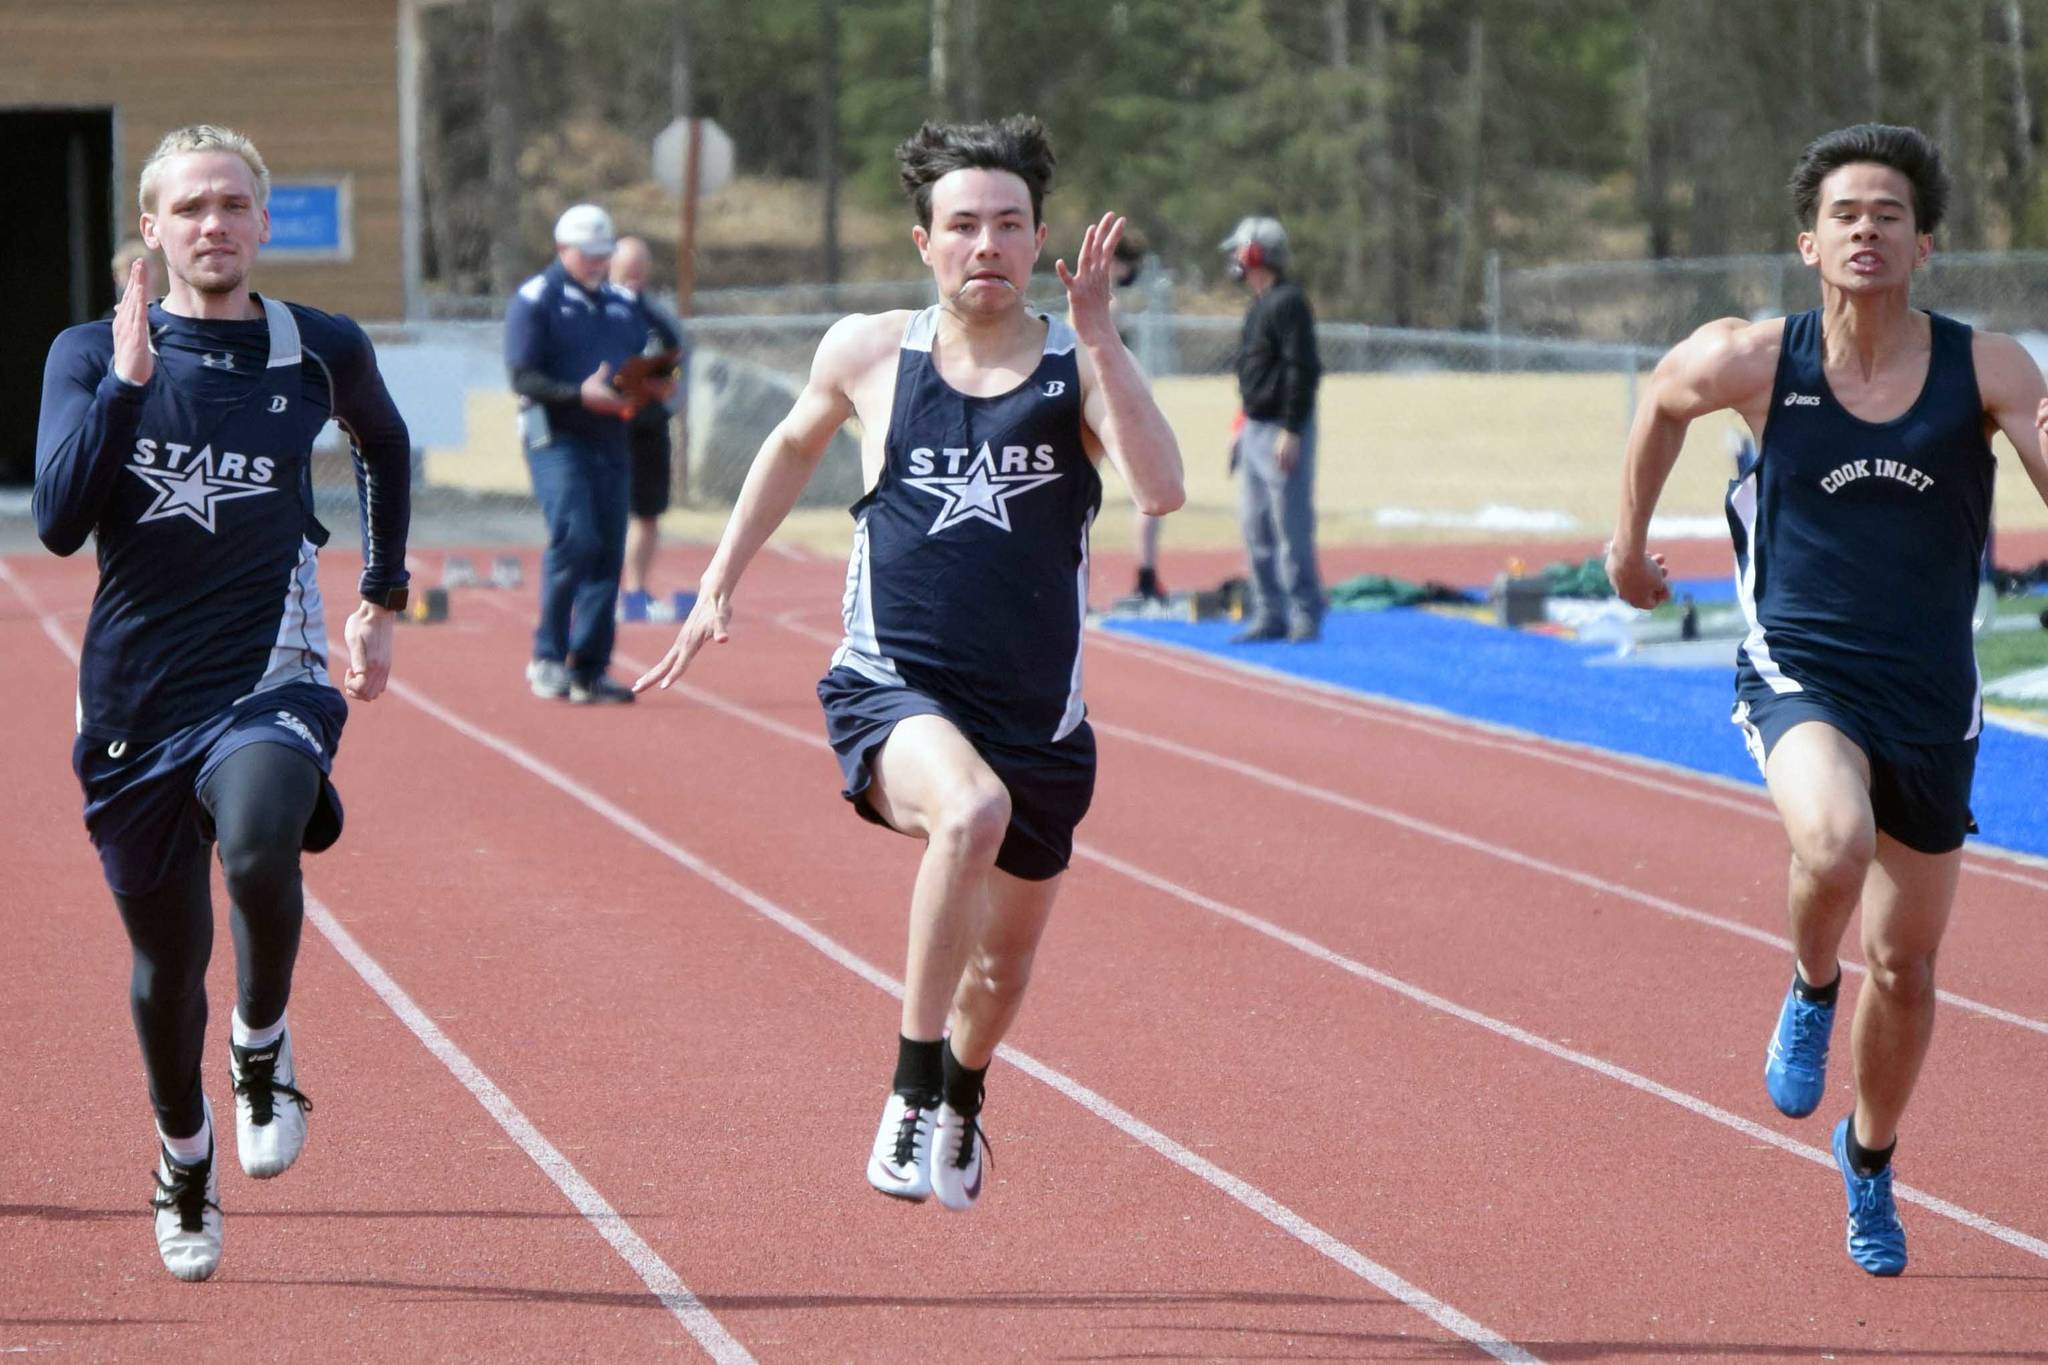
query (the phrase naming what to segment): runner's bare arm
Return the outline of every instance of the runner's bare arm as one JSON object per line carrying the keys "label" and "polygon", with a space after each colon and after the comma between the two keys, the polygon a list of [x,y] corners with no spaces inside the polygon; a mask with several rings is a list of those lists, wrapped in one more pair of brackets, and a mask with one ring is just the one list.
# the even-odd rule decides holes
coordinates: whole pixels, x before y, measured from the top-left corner
{"label": "runner's bare arm", "polygon": [[1974,334],[1973,356],[1986,418],[2010,439],[2026,472],[2044,503],[2048,503],[2048,386],[2033,359],[2014,338],[2002,334],[1979,332]]}
{"label": "runner's bare arm", "polygon": [[1738,319],[1722,319],[1704,325],[1662,357],[1638,406],[1627,438],[1620,503],[1614,536],[1607,550],[1607,573],[1621,599],[1646,609],[1670,597],[1661,556],[1647,551],[1648,527],[1657,502],[1675,464],[1691,421],[1724,408],[1748,409],[1767,399],[1775,371],[1782,322],[1751,324]]}
{"label": "runner's bare arm", "polygon": [[1144,375],[1116,333],[1111,307],[1110,277],[1115,247],[1123,232],[1124,219],[1109,213],[1087,228],[1072,273],[1063,259],[1056,262],[1056,272],[1067,288],[1070,318],[1080,344],[1079,363],[1083,393],[1084,443],[1093,455],[1107,454],[1129,487],[1138,510],[1157,517],[1179,508],[1185,500],[1182,461],[1174,433],[1159,409]]}
{"label": "runner's bare arm", "polygon": [[719,544],[701,580],[698,598],[669,652],[633,685],[637,693],[657,685],[666,689],[681,677],[704,643],[727,641],[732,594],[754,556],[794,506],[836,430],[855,412],[851,395],[862,375],[901,341],[902,314],[852,315],[837,322],[821,341],[806,385],[789,412],[764,441],[751,466]]}

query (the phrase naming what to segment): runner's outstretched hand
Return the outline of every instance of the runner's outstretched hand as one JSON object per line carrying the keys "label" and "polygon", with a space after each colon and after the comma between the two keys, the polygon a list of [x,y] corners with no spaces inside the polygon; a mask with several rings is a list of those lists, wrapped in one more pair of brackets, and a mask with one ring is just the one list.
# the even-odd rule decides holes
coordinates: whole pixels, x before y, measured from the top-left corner
{"label": "runner's outstretched hand", "polygon": [[666,689],[683,676],[693,659],[707,642],[726,643],[731,612],[729,597],[722,593],[700,593],[674,643],[663,657],[633,684],[633,691],[637,694],[656,686]]}

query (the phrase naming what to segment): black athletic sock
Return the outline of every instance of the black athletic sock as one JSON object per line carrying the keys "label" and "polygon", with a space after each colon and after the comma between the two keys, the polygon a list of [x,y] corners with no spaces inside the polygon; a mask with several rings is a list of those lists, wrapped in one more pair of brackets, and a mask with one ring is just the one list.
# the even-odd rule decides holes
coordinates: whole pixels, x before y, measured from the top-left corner
{"label": "black athletic sock", "polygon": [[919,1107],[930,1107],[940,1096],[943,1084],[941,1055],[944,1050],[942,1040],[918,1041],[899,1035],[899,1054],[892,1086],[893,1092],[919,1101]]}
{"label": "black athletic sock", "polygon": [[943,1099],[955,1112],[967,1117],[977,1116],[982,1104],[987,1067],[971,1069],[958,1062],[949,1044],[943,1051]]}
{"label": "black athletic sock", "polygon": [[1142,566],[1137,570],[1136,591],[1138,595],[1150,598],[1162,596],[1155,567]]}
{"label": "black athletic sock", "polygon": [[1888,1168],[1897,1144],[1896,1136],[1893,1142],[1881,1150],[1874,1151],[1866,1148],[1857,1140],[1852,1113],[1846,1135],[1847,1152],[1852,1170],[1858,1177],[1869,1178]]}
{"label": "black athletic sock", "polygon": [[1841,978],[1839,965],[1832,980],[1823,986],[1811,985],[1805,981],[1802,974],[1795,968],[1794,990],[1798,997],[1806,1002],[1832,1008],[1836,1004]]}

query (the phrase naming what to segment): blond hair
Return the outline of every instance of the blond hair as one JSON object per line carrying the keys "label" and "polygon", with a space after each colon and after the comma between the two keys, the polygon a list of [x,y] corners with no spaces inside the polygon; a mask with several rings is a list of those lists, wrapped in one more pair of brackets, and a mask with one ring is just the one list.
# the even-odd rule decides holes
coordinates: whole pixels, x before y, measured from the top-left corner
{"label": "blond hair", "polygon": [[228,152],[239,156],[249,168],[255,187],[256,207],[267,207],[270,177],[267,167],[253,143],[245,136],[228,128],[207,124],[195,124],[173,130],[164,136],[142,166],[139,178],[138,201],[142,213],[154,213],[153,201],[162,163],[175,156],[198,152]]}

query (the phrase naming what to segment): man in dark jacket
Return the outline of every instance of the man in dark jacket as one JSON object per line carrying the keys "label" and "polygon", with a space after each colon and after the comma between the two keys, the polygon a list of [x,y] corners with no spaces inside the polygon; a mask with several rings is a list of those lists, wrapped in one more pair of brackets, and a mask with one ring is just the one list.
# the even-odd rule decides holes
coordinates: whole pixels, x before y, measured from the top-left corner
{"label": "man in dark jacket", "polygon": [[1278,640],[1305,642],[1318,638],[1324,602],[1314,547],[1315,394],[1321,373],[1311,308],[1303,290],[1288,277],[1291,261],[1286,233],[1277,219],[1247,216],[1221,245],[1230,257],[1229,272],[1253,293],[1235,362],[1244,421],[1233,446],[1233,466],[1243,474],[1240,508],[1253,596],[1246,624],[1235,642]]}
{"label": "man in dark jacket", "polygon": [[606,675],[614,642],[614,609],[624,557],[629,501],[628,422],[637,407],[667,398],[671,380],[636,366],[654,338],[658,349],[677,347],[675,331],[606,279],[616,240],[612,219],[597,205],[578,204],[565,211],[555,227],[557,260],[521,286],[508,305],[504,331],[505,356],[513,388],[520,398],[520,433],[534,488],[547,520],[549,541],[541,566],[540,619],[525,677],[535,695],[581,703],[631,703],[634,693]]}

